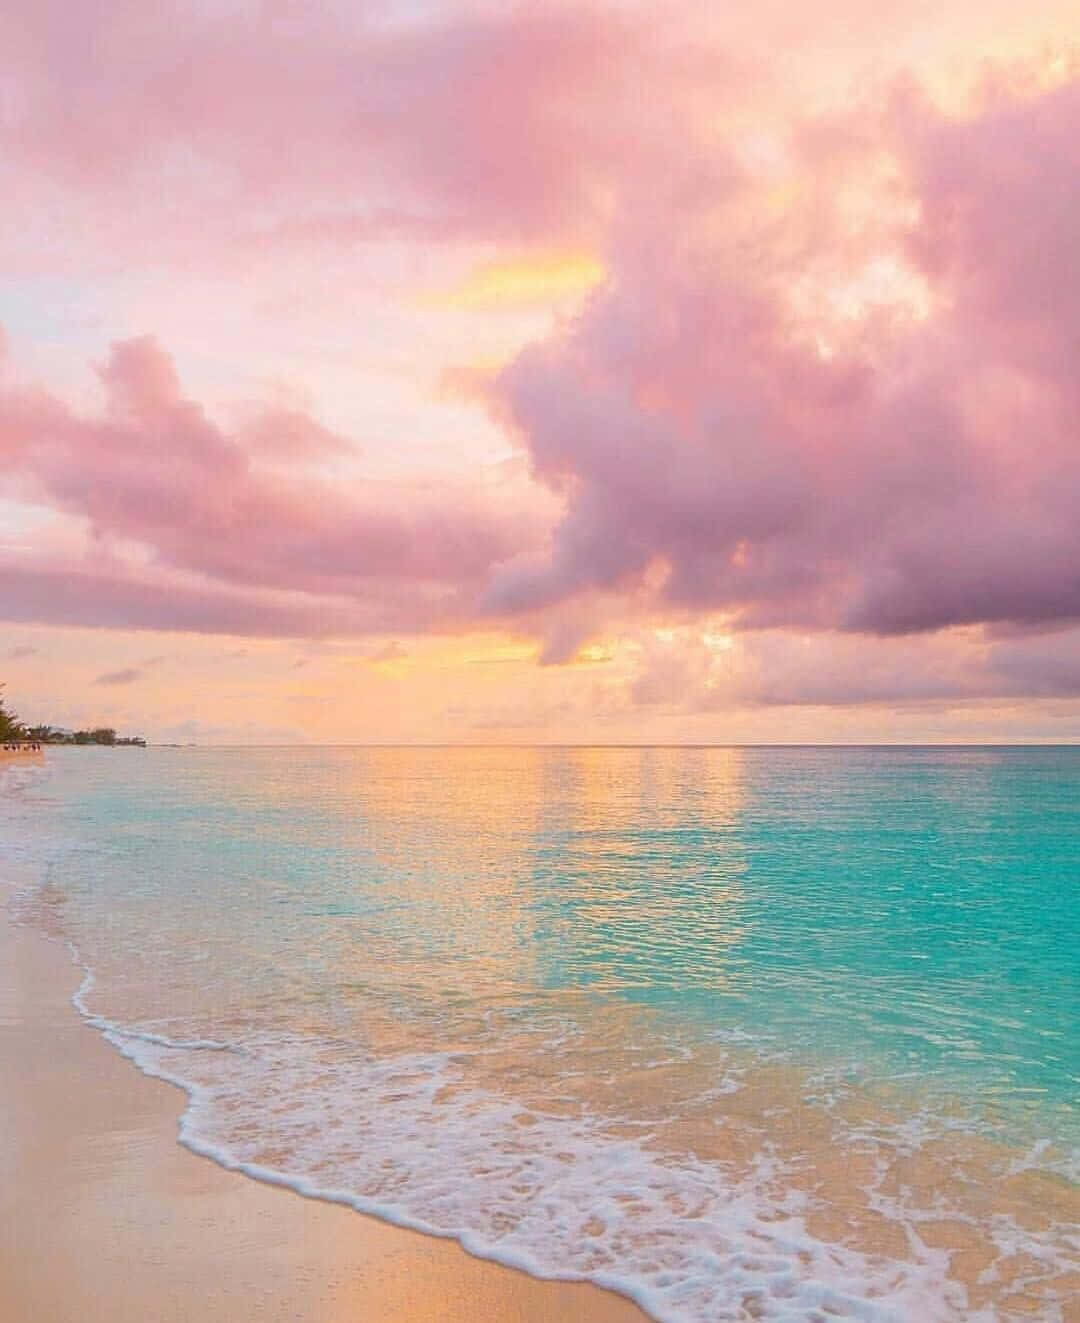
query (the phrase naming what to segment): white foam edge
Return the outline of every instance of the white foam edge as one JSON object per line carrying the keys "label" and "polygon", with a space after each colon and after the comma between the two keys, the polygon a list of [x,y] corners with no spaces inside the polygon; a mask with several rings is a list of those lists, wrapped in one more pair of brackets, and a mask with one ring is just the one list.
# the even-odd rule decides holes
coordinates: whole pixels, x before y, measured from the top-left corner
{"label": "white foam edge", "polygon": [[[319,1202],[341,1206],[389,1225],[456,1243],[472,1257],[523,1272],[537,1280],[590,1284],[627,1299],[659,1323],[671,1319],[670,1304],[662,1292],[611,1271],[555,1270],[525,1250],[492,1243],[468,1228],[437,1226],[395,1204],[372,1199],[351,1190],[319,1185],[306,1178],[235,1157],[228,1148],[200,1136],[197,1129],[200,1111],[212,1111],[212,1091],[151,1061],[140,1048],[248,1054],[240,1047],[213,1039],[174,1040],[162,1035],[128,1029],[91,1010],[87,1000],[95,984],[94,974],[71,941],[64,939],[73,963],[82,970],[83,978],[70,999],[79,1016],[143,1074],[179,1089],[188,1100],[178,1120],[177,1142],[194,1154],[210,1160],[223,1169]],[[776,1316],[791,1323],[824,1323],[838,1315],[858,1323],[916,1323],[963,1318],[966,1323],[997,1323],[998,1313],[981,1309],[957,1313],[957,1302],[938,1301],[939,1308],[919,1319],[898,1312],[886,1299],[860,1297],[819,1278],[798,1282],[798,1299],[791,1302],[798,1311]],[[932,1251],[922,1243],[912,1244],[913,1256],[907,1266],[935,1267],[942,1280],[947,1274],[948,1251]]]}
{"label": "white foam edge", "polygon": [[183,1092],[188,1101],[178,1122],[178,1142],[192,1153],[208,1159],[224,1169],[319,1202],[342,1206],[390,1225],[459,1244],[472,1257],[523,1272],[539,1280],[592,1284],[627,1298],[653,1317],[657,1317],[649,1307],[649,1294],[609,1274],[554,1273],[527,1253],[500,1252],[466,1229],[449,1230],[435,1226],[396,1207],[343,1190],[320,1186],[269,1167],[237,1159],[226,1149],[194,1134],[194,1114],[209,1091],[140,1057],[140,1043],[182,1050],[242,1051],[234,1046],[210,1039],[184,1041],[128,1030],[89,1009],[86,999],[96,983],[92,969],[83,962],[74,943],[66,942],[74,964],[83,971],[82,981],[69,1000],[86,1024],[97,1031],[145,1076],[163,1081]]}

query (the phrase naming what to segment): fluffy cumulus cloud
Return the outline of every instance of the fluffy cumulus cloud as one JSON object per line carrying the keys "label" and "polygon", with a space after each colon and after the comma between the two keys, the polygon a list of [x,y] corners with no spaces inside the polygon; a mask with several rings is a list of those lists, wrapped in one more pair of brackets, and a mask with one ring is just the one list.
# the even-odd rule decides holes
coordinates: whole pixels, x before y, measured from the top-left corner
{"label": "fluffy cumulus cloud", "polygon": [[[874,9],[833,0],[807,24],[802,7],[611,4],[296,5],[282,0],[180,6],[41,0],[7,6],[0,24],[6,67],[0,90],[1,277],[12,289],[10,364],[0,379],[0,501],[13,527],[0,541],[0,613],[8,621],[290,637],[504,629],[535,639],[537,660],[553,668],[637,639],[623,695],[636,707],[953,701],[1076,695],[1080,580],[1080,267],[1074,255],[1080,200],[1080,69],[1065,42],[1067,5],[1045,0],[1019,17],[1000,0],[933,15],[912,0]],[[268,319],[301,307],[332,370],[334,400],[285,389],[240,417],[221,407],[282,372],[259,358]],[[65,337],[42,330],[41,290],[62,305],[67,281],[98,320],[94,388],[79,387]],[[177,367],[161,328],[143,322],[145,291],[190,279],[204,301]],[[487,273],[483,300],[429,298],[449,267],[462,290],[469,271]],[[496,465],[454,459],[470,427],[498,436]],[[365,434],[323,422],[351,389],[367,402]],[[531,311],[509,330],[502,305],[508,289],[527,290]],[[395,400],[438,395],[412,434]],[[442,317],[461,343],[441,362],[434,328]],[[215,384],[213,399],[187,384],[189,363]],[[122,686],[132,671],[102,667],[99,683]],[[371,660],[413,659],[411,641]],[[267,293],[241,314],[248,283]]]}
{"label": "fluffy cumulus cloud", "polygon": [[[821,251],[800,259],[802,271],[874,253],[900,271],[893,302],[872,301],[839,318],[829,309],[827,287],[801,300],[785,222],[733,254],[730,242],[749,183],[706,190],[682,210],[673,238],[669,200],[633,219],[631,239],[614,253],[611,280],[574,323],[520,355],[498,382],[498,403],[529,450],[537,476],[566,494],[566,510],[549,556],[519,559],[496,574],[488,600],[499,609],[528,610],[592,591],[634,587],[659,565],[658,599],[671,606],[728,610],[736,625],[813,627],[890,634],[973,624],[1055,623],[1080,618],[1080,401],[1074,365],[1080,338],[1080,287],[1072,257],[1080,175],[1080,85],[1080,81],[1022,99],[1002,93],[975,115],[953,120],[913,95],[900,96],[881,112],[880,133],[863,145],[837,134],[810,140],[825,175],[869,166],[870,152],[890,151],[910,201],[890,226],[873,217],[865,234],[846,233],[842,213],[818,217]],[[732,225],[715,227],[725,208]]]}

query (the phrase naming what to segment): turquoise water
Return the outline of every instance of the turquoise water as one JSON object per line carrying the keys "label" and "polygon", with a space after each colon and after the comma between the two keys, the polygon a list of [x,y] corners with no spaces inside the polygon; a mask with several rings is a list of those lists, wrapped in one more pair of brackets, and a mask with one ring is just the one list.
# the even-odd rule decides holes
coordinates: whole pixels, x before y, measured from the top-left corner
{"label": "turquoise water", "polygon": [[[0,866],[27,880],[17,910],[70,941],[92,974],[83,1002],[140,1065],[180,1081],[192,1093],[185,1138],[198,1148],[409,1223],[457,1235],[477,1251],[542,1272],[589,1276],[633,1294],[660,1319],[850,1317],[1011,1319],[1012,1298],[1028,1290],[1047,1320],[1068,1317],[1063,1274],[1074,1257],[1080,985],[1080,748],[758,749],[524,749],[54,750],[44,772],[10,771],[0,802]],[[986,1283],[965,1282],[930,1241],[891,1257],[862,1233],[870,1214],[909,1232],[943,1211],[980,1231],[996,1255]],[[1020,1253],[1044,1266],[1016,1290],[1005,1267]],[[934,1168],[904,1185],[896,1172],[916,1154]],[[861,1212],[822,1230],[854,1196]],[[853,1162],[846,1177],[829,1170],[836,1153]]]}

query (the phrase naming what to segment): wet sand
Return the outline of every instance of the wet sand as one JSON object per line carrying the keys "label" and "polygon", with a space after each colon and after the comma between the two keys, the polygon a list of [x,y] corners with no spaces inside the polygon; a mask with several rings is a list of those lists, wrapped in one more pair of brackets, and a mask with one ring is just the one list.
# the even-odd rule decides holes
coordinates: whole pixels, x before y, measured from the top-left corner
{"label": "wet sand", "polygon": [[228,1172],[180,1147],[175,1138],[184,1096],[171,1086],[142,1076],[77,1016],[69,1001],[79,977],[64,948],[6,920],[0,889],[0,1323],[74,1323],[105,1318],[112,1323],[274,1323],[592,1323],[644,1323],[646,1316],[628,1301],[586,1285],[544,1282],[470,1257],[456,1244],[388,1226],[372,1219]]}

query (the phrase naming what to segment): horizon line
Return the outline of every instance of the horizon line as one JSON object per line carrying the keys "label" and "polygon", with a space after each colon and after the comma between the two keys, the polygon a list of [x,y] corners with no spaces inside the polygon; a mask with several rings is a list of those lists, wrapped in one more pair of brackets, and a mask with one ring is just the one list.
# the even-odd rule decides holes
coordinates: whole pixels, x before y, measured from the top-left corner
{"label": "horizon line", "polygon": [[[674,742],[668,741],[629,742],[451,741],[423,742],[383,741],[317,742],[313,741],[244,743],[231,742],[157,741],[147,739],[146,748],[249,749],[492,749],[519,748],[572,749],[750,749],[774,748],[791,749],[847,749],[851,748],[880,749],[908,748],[915,749],[959,748],[966,749],[1033,748],[1080,748],[1080,739],[1064,740],[1044,740],[1028,739],[985,741],[763,741]],[[44,747],[114,747],[110,746],[53,744]]]}

